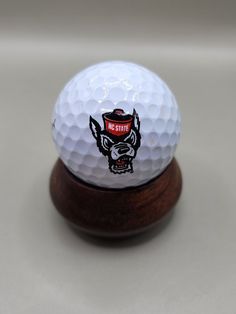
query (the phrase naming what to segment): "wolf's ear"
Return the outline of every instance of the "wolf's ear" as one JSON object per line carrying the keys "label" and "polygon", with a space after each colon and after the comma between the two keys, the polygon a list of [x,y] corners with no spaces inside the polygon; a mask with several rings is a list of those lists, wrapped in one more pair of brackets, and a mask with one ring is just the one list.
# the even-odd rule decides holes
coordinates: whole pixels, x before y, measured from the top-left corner
{"label": "wolf's ear", "polygon": [[101,128],[98,122],[90,116],[90,120],[89,125],[93,135],[95,139],[97,139],[100,132],[101,132]]}
{"label": "wolf's ear", "polygon": [[133,120],[134,126],[139,132],[140,128],[140,122],[139,117],[135,109],[133,109],[133,118],[134,116]]}

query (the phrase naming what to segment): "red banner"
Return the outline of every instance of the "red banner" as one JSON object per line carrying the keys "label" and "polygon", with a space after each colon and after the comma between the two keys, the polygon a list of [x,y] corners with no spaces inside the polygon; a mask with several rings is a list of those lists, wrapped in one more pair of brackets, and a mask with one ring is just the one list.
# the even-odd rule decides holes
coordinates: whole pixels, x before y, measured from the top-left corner
{"label": "red banner", "polygon": [[110,120],[105,118],[105,125],[106,131],[116,136],[121,136],[129,133],[131,129],[132,121],[132,119],[131,119],[124,121],[119,121]]}

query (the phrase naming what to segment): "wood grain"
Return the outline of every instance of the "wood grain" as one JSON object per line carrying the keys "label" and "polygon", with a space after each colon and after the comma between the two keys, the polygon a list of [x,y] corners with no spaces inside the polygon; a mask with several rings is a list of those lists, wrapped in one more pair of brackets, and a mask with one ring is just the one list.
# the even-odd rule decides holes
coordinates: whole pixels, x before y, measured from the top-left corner
{"label": "wood grain", "polygon": [[50,182],[50,189],[51,197],[55,206],[65,219],[81,230],[95,235],[112,237],[132,235],[141,232],[159,221],[171,212],[180,195],[182,187],[182,178],[180,169],[176,160],[174,159],[163,173],[158,177],[144,185],[134,188],[128,188],[119,190],[99,188],[85,183],[77,178],[69,172],[60,159],[58,159],[52,171]]}

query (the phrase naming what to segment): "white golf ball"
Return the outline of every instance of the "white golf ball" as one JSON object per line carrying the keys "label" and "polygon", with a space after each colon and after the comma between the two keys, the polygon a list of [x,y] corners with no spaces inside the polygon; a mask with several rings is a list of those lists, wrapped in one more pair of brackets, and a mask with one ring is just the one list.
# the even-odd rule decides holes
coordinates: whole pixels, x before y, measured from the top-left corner
{"label": "white golf ball", "polygon": [[52,132],[54,141],[60,157],[70,172],[80,179],[90,184],[107,188],[123,188],[142,185],[161,174],[172,160],[180,135],[180,113],[174,96],[166,84],[154,73],[139,65],[127,62],[113,61],[96,64],[87,68],[79,73],[69,81],[60,94],[55,106],[52,119]]}

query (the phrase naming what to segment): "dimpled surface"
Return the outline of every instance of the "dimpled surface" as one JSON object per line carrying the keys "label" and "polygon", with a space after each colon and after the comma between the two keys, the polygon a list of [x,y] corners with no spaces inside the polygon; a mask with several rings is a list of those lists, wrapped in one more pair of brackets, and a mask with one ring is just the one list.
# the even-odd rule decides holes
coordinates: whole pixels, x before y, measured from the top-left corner
{"label": "dimpled surface", "polygon": [[[167,86],[157,75],[143,67],[129,62],[113,61],[98,64],[90,67],[77,74],[64,88],[59,96],[54,109],[52,120],[52,128],[53,138],[60,157],[64,163],[74,175],[90,184],[108,188],[122,188],[144,184],[160,174],[172,160],[180,135],[180,116],[175,97]],[[133,161],[133,173],[114,174],[109,170],[107,157],[101,154],[89,125],[90,115],[98,122],[103,130],[103,124],[102,113],[110,112],[117,108],[122,108],[127,114],[132,114],[134,108],[139,116],[141,141],[137,154]]]}

